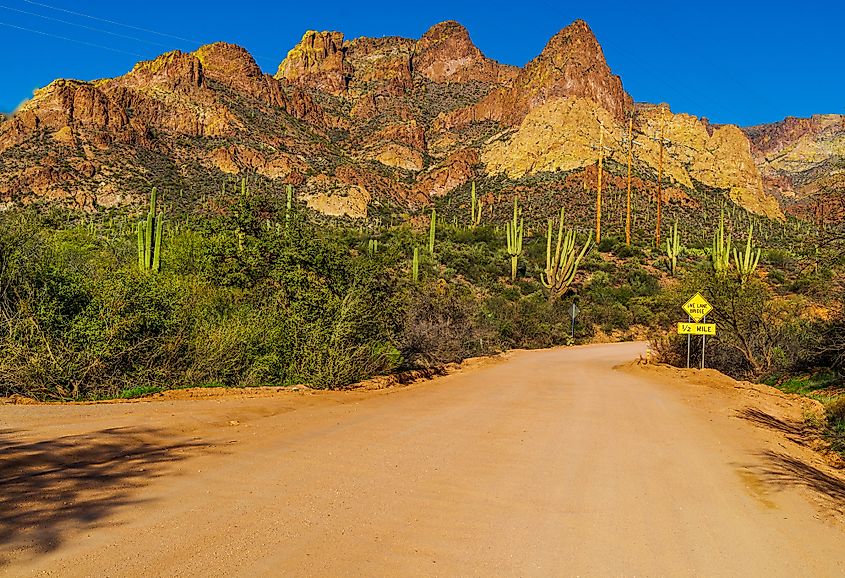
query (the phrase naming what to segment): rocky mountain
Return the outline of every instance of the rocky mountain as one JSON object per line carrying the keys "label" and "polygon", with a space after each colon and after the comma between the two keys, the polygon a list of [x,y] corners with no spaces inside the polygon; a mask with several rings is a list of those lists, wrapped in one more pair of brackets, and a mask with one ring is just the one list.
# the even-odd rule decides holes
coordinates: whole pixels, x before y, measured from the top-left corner
{"label": "rocky mountain", "polygon": [[222,43],[205,46],[192,53],[172,52],[139,64],[122,77],[94,81],[58,80],[40,90],[12,117],[0,122],[0,203],[52,200],[93,210],[138,202],[150,185],[183,190],[191,200],[218,190],[224,178],[244,174],[271,183],[292,183],[309,206],[330,215],[362,217],[374,210],[414,210],[475,180],[501,190],[530,190],[552,182],[567,195],[588,197],[572,175],[588,175],[597,163],[600,125],[610,163],[626,163],[628,115],[634,114],[636,184],[639,194],[653,196],[660,154],[659,135],[663,134],[667,201],[694,206],[705,195],[722,195],[754,212],[776,218],[782,215],[776,199],[763,188],[774,178],[769,165],[755,165],[781,133],[764,142],[759,131],[709,125],[706,120],[672,113],[667,106],[635,104],[607,65],[601,47],[586,23],[578,20],[555,35],[537,57],[521,69],[488,59],[472,42],[466,29],[456,22],[438,23],[417,40],[397,37],[346,39],[341,32],[307,32],[283,59],[275,75],[264,74],[244,48]]}
{"label": "rocky mountain", "polygon": [[790,117],[778,123],[749,127],[744,130],[752,141],[752,153],[759,168],[766,187],[790,211],[803,216],[842,218],[845,196],[845,115],[834,115],[830,114],[803,118]]}

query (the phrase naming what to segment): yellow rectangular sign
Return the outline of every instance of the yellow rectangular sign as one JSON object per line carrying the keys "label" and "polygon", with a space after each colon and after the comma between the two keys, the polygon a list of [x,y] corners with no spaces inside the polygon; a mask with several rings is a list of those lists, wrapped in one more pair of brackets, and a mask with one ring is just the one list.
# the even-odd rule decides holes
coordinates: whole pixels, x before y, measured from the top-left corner
{"label": "yellow rectangular sign", "polygon": [[716,335],[716,325],[708,323],[678,323],[678,334],[687,335]]}

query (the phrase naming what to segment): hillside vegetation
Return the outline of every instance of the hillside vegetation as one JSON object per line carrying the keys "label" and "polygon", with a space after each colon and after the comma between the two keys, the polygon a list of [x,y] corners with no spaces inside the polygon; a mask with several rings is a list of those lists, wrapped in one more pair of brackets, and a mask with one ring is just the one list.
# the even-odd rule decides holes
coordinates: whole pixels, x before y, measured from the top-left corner
{"label": "hillside vegetation", "polygon": [[[564,211],[563,232],[574,234],[572,254],[585,253],[562,290],[550,291],[547,257],[548,224],[526,199],[495,208],[495,218],[479,199],[475,213],[470,191],[444,198],[431,229],[431,212],[420,213],[401,223],[329,221],[303,208],[291,189],[290,209],[284,192],[257,192],[242,180],[198,210],[163,213],[169,194],[159,195],[154,216],[160,223],[158,271],[139,265],[139,223],[147,227],[146,213],[112,212],[89,216],[56,208],[8,210],[0,214],[0,292],[3,329],[0,385],[3,394],[17,393],[47,399],[78,399],[118,395],[133,389],[213,384],[244,385],[307,383],[319,387],[341,387],[378,373],[439,364],[513,347],[546,347],[571,342],[570,303],[578,303],[575,340],[618,339],[662,334],[683,318],[679,307],[692,292],[701,291],[712,300],[719,334],[708,346],[709,363],[739,377],[762,377],[806,363],[828,331],[834,331],[841,301],[833,288],[842,262],[834,247],[798,242],[808,227],[797,222],[759,224],[751,246],[765,244],[756,269],[741,280],[732,266],[723,276],[712,274],[710,230],[695,223],[698,235],[687,234],[688,222],[663,235],[676,243],[674,266],[665,246],[654,250],[645,226],[636,228],[632,245],[626,245],[618,209],[605,212],[604,236],[596,247],[590,225],[574,211]],[[729,207],[725,232],[744,253],[745,244],[739,233],[758,222],[753,216]],[[522,238],[518,251],[507,242],[510,227],[519,227]],[[559,238],[560,219],[552,224],[552,261]],[[681,347],[674,337],[664,345],[669,359]]]}

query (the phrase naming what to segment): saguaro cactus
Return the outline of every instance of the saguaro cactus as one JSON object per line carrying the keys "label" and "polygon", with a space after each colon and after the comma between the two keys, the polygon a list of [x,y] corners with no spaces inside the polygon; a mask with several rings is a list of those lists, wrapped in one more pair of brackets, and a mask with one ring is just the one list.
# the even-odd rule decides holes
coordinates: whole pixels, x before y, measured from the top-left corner
{"label": "saguaro cactus", "polygon": [[473,180],[471,190],[471,227],[474,228],[480,224],[482,216],[483,206],[483,202],[477,197],[476,190],[476,185]]}
{"label": "saguaro cactus", "polygon": [[430,224],[428,245],[429,253],[433,255],[434,251],[436,232],[436,209],[432,209]]}
{"label": "saguaro cactus", "polygon": [[711,262],[716,276],[722,279],[726,277],[730,265],[731,243],[731,238],[729,234],[725,240],[725,228],[724,209],[721,213],[719,227],[714,237],[711,255]]}
{"label": "saguaro cactus", "polygon": [[670,235],[666,240],[666,253],[669,260],[670,273],[674,276],[677,271],[677,260],[684,248],[681,242],[677,220],[675,222]]}
{"label": "saguaro cactus", "polygon": [[378,253],[379,241],[376,239],[370,239],[368,243],[368,253],[370,256],[374,256]]}
{"label": "saguaro cactus", "polygon": [[507,251],[510,256],[511,264],[511,280],[516,281],[518,262],[519,257],[522,253],[523,246],[524,224],[521,215],[521,210],[518,206],[518,200],[515,196],[514,201],[514,207],[512,220],[506,224],[506,229]]}
{"label": "saguaro cactus", "polygon": [[286,187],[287,199],[285,217],[286,223],[286,227],[288,226],[291,216],[292,209],[293,203],[293,188],[291,184],[288,184]]}
{"label": "saguaro cactus", "polygon": [[548,224],[546,264],[545,271],[541,273],[541,283],[550,290],[549,300],[553,301],[566,293],[574,280],[581,261],[591,245],[593,232],[590,232],[586,241],[580,252],[576,253],[575,243],[576,239],[575,229],[569,229],[564,234],[564,209],[561,207],[558,231],[558,238],[554,252],[552,250],[553,224],[555,219],[549,219]]}
{"label": "saguaro cactus", "polygon": [[412,280],[415,284],[419,279],[419,249],[415,246],[414,250],[412,262]]}
{"label": "saguaro cactus", "polygon": [[760,247],[754,250],[753,245],[753,223],[749,228],[745,251],[741,256],[735,247],[733,251],[735,264],[742,284],[744,285],[750,278],[758,266],[761,251]]}
{"label": "saguaro cactus", "polygon": [[157,214],[157,191],[154,187],[151,194],[150,208],[146,218],[137,224],[137,242],[139,269],[143,271],[159,272],[160,266],[161,243],[164,218],[163,214]]}

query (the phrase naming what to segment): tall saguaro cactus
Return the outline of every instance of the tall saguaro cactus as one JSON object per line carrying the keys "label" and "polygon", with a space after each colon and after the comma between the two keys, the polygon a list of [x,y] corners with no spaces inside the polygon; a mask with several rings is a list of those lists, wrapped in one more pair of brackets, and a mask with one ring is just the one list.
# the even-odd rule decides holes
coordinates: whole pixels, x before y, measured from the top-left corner
{"label": "tall saguaro cactus", "polygon": [[723,279],[726,277],[730,265],[731,243],[731,236],[727,235],[727,242],[725,239],[725,226],[724,209],[721,213],[719,227],[714,236],[711,254],[711,261],[713,269],[717,277]]}
{"label": "tall saguaro cactus", "polygon": [[516,281],[518,262],[519,257],[522,253],[523,246],[524,224],[521,215],[521,210],[518,206],[518,200],[515,196],[514,201],[514,207],[512,220],[506,224],[506,229],[507,251],[510,256],[511,264],[511,280]]}
{"label": "tall saguaro cactus", "polygon": [[677,270],[677,260],[684,248],[681,242],[677,221],[676,220],[671,232],[670,237],[666,239],[666,254],[669,260],[670,273],[675,277]]}
{"label": "tall saguaro cactus", "polygon": [[436,233],[436,209],[432,209],[430,224],[429,235],[429,239],[428,244],[429,254],[434,254],[435,241]]}
{"label": "tall saguaro cactus", "polygon": [[741,284],[745,284],[750,278],[758,266],[761,251],[760,247],[754,250],[753,245],[753,224],[750,225],[744,254],[740,255],[736,248],[733,249],[734,261],[740,278]]}
{"label": "tall saguaro cactus", "polygon": [[286,229],[289,225],[293,204],[293,188],[291,184],[287,184],[286,189],[286,193],[287,197],[285,217],[286,225]]}
{"label": "tall saguaro cactus", "polygon": [[139,269],[145,271],[160,272],[161,241],[163,230],[164,215],[157,213],[157,191],[154,187],[151,194],[150,208],[146,218],[137,224],[137,244]]}
{"label": "tall saguaro cactus", "polygon": [[628,135],[627,184],[627,197],[626,220],[625,226],[626,236],[626,243],[629,247],[631,244],[631,216],[632,202],[631,189],[633,150],[633,122],[634,114],[632,110],[629,117]]}
{"label": "tall saguaro cactus", "polygon": [[570,229],[564,232],[564,209],[561,207],[556,247],[553,253],[552,244],[554,219],[549,219],[548,224],[546,264],[545,271],[541,273],[541,283],[550,290],[549,298],[552,302],[566,293],[574,280],[581,261],[591,245],[593,232],[591,231],[581,251],[577,253],[575,245],[576,238],[575,229]]}
{"label": "tall saguaro cactus", "polygon": [[604,155],[604,126],[600,122],[600,128],[599,153],[597,165],[597,178],[596,201],[596,242],[601,243],[602,207],[602,178]]}
{"label": "tall saguaro cactus", "polygon": [[472,228],[477,227],[481,222],[483,206],[483,202],[478,197],[476,191],[476,185],[473,180],[471,190],[471,218],[470,222]]}
{"label": "tall saguaro cactus", "polygon": [[419,280],[419,250],[416,246],[414,249],[412,263],[412,281],[416,284]]}

